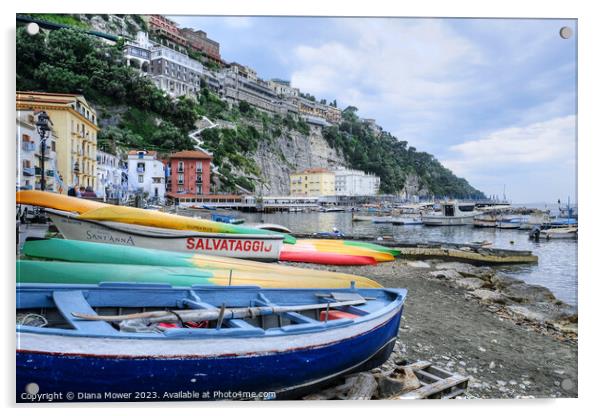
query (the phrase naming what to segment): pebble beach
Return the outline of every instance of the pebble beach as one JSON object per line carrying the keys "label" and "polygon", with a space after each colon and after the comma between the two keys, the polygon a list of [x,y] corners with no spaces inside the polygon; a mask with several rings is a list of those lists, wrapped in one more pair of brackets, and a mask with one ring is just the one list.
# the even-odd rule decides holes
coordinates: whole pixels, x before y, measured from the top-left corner
{"label": "pebble beach", "polygon": [[[401,359],[411,362],[425,360],[451,372],[469,377],[468,389],[463,398],[575,398],[578,392],[577,371],[577,313],[576,308],[556,299],[545,287],[527,284],[488,267],[478,267],[461,263],[449,263],[437,260],[417,261],[399,259],[393,262],[361,267],[324,266],[322,269],[366,276],[387,287],[401,287],[409,289],[398,339],[392,358],[381,367],[385,369],[392,363]],[[321,268],[314,264],[304,267]]]}

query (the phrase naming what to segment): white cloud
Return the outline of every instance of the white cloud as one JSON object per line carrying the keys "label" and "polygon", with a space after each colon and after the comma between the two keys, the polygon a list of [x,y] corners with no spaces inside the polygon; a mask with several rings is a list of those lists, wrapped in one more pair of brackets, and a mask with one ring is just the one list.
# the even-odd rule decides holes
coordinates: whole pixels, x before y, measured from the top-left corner
{"label": "white cloud", "polygon": [[576,119],[574,115],[569,115],[527,125],[520,127],[511,127],[495,131],[482,138],[451,146],[451,150],[456,156],[442,162],[447,167],[460,175],[468,176],[475,175],[482,171],[510,170],[527,166],[531,169],[537,169],[538,165],[557,166],[566,172],[566,165],[575,160],[576,140]]}
{"label": "white cloud", "polygon": [[354,105],[359,107],[361,116],[377,118],[387,130],[395,132],[415,145],[420,146],[420,140],[428,138],[430,130],[440,128],[462,96],[474,93],[476,86],[471,84],[469,67],[482,64],[482,56],[478,46],[459,34],[443,19],[343,19],[333,23],[333,31],[345,34],[345,40],[329,41],[318,46],[300,45],[293,50],[295,68],[291,77],[292,84],[318,97],[336,98],[341,106]]}

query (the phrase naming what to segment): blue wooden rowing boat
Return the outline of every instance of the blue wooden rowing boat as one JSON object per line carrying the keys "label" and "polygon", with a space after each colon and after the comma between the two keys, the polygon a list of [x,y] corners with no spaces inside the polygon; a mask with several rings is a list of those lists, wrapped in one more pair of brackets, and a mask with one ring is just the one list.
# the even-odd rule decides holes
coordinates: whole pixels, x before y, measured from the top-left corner
{"label": "blue wooden rowing boat", "polygon": [[[397,336],[406,289],[264,289],[246,286],[220,288],[197,286],[183,288],[164,285],[112,283],[96,285],[55,285],[17,284],[17,325],[16,380],[17,402],[27,402],[44,393],[54,393],[54,401],[212,400],[218,399],[251,398],[253,394],[269,393],[267,398],[291,398],[317,385],[348,373],[372,368],[384,362],[390,354]],[[39,389],[38,396],[30,396],[32,382]]]}
{"label": "blue wooden rowing boat", "polygon": [[241,224],[245,222],[245,220],[244,219],[235,217],[231,215],[223,214],[212,213],[211,216],[211,220],[216,222],[220,222],[230,224]]}

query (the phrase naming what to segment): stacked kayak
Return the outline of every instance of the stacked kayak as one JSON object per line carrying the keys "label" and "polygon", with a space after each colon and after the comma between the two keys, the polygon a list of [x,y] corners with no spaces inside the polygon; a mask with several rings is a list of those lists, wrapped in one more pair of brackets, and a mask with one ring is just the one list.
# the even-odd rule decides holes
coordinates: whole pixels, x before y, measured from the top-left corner
{"label": "stacked kayak", "polygon": [[26,191],[18,191],[16,195],[17,204],[33,205],[58,210],[78,213],[80,219],[107,221],[170,229],[194,231],[210,233],[245,234],[271,234],[282,235],[286,243],[295,243],[295,238],[289,235],[271,231],[212,221],[203,219],[179,216],[172,214],[124,206],[118,206],[61,195],[48,192],[30,190]]}
{"label": "stacked kayak", "polygon": [[[262,287],[291,288],[330,287],[334,288],[349,287],[353,281],[358,288],[382,287],[377,283],[364,277],[347,274],[305,269],[229,258],[196,254],[176,253],[166,251],[60,239],[27,240],[23,247],[23,253],[29,258],[37,259],[17,261],[17,280],[21,283],[68,283],[97,284],[103,282],[129,282],[164,283],[180,286],[203,285],[258,285]],[[41,259],[54,261],[38,261]]]}
{"label": "stacked kayak", "polygon": [[207,253],[222,256],[269,261],[277,261],[283,242],[294,243],[295,239],[290,235],[267,230],[241,226],[129,207],[117,206],[40,191],[18,191],[16,197],[17,203],[48,208],[47,213],[65,238],[83,241],[90,241],[149,248],[158,248],[173,251]]}
{"label": "stacked kayak", "polygon": [[380,262],[393,261],[395,256],[399,256],[399,251],[378,245],[364,242],[342,240],[298,239],[294,245],[287,245],[283,247],[280,253],[280,261],[286,261],[336,265],[372,265]]}

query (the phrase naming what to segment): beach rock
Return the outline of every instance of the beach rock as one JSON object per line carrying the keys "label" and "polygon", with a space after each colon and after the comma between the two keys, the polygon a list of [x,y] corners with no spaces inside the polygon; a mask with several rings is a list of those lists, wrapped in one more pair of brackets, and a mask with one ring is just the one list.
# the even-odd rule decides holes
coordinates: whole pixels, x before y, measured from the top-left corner
{"label": "beach rock", "polygon": [[477,289],[472,292],[473,295],[479,299],[483,303],[506,303],[506,297],[498,292],[493,291],[484,289]]}
{"label": "beach rock", "polygon": [[483,272],[480,272],[478,267],[469,264],[457,262],[443,262],[445,263],[436,264],[435,268],[439,270],[453,270],[461,274],[462,276],[469,277],[479,276]]}
{"label": "beach rock", "polygon": [[523,280],[517,279],[501,273],[497,273],[492,276],[490,280],[494,287],[498,289],[502,289],[514,284],[525,283]]}
{"label": "beach rock", "polygon": [[475,290],[480,288],[486,284],[481,279],[472,277],[473,278],[465,278],[455,281],[456,286],[469,290]]}
{"label": "beach rock", "polygon": [[514,301],[521,303],[548,302],[557,300],[550,290],[542,286],[523,283],[515,283],[506,287],[502,290],[502,294]]}
{"label": "beach rock", "polygon": [[506,308],[517,318],[537,322],[544,322],[547,320],[547,316],[543,313],[528,308],[524,306],[516,305],[511,305]]}
{"label": "beach rock", "polygon": [[437,270],[435,271],[428,273],[435,278],[450,280],[453,280],[460,279],[463,277],[461,274],[454,270]]}
{"label": "beach rock", "polygon": [[407,264],[409,267],[418,268],[429,268],[431,267],[429,263],[422,261],[410,261],[412,262],[408,262]]}

